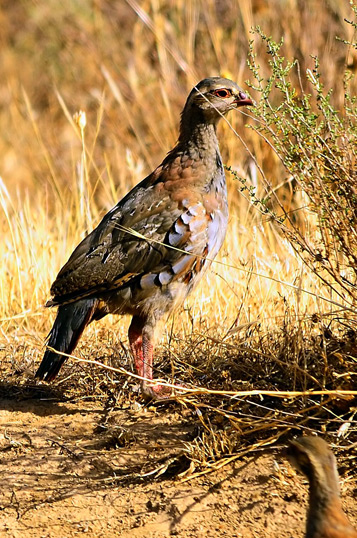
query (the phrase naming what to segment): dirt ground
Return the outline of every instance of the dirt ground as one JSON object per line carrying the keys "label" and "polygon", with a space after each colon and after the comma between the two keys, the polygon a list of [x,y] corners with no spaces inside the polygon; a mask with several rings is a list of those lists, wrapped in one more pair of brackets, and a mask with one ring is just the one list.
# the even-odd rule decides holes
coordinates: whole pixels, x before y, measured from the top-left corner
{"label": "dirt ground", "polygon": [[[220,471],[186,481],[187,475],[179,473],[185,470],[184,442],[191,437],[194,420],[190,421],[190,412],[175,402],[165,406],[145,407],[129,396],[128,405],[118,405],[82,399],[71,402],[62,400],[51,387],[30,385],[19,390],[14,383],[2,384],[0,404],[0,535],[8,537],[45,538],[71,538],[82,534],[91,537],[130,537],[161,538],[169,536],[192,537],[299,537],[304,535],[304,526],[307,488],[301,477],[297,475],[276,449],[261,452],[226,466]],[[357,509],[355,484],[341,481],[345,509],[351,521],[357,524]]]}

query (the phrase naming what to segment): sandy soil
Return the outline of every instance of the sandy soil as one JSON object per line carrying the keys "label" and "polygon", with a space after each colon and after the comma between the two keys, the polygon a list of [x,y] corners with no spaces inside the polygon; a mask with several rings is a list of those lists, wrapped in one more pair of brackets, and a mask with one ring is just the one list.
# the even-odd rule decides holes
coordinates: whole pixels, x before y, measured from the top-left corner
{"label": "sandy soil", "polygon": [[[304,535],[306,484],[279,455],[278,451],[270,450],[236,462],[220,471],[187,481],[176,474],[187,469],[187,462],[183,456],[184,442],[191,438],[194,420],[190,420],[190,412],[175,402],[165,407],[143,407],[130,397],[127,406],[78,399],[72,402],[64,401],[49,387],[22,386],[21,391],[13,384],[3,385],[0,392],[0,453],[1,457],[0,490],[0,535],[8,537],[45,538],[71,538],[82,534],[91,537],[130,537],[161,538],[169,536],[192,537],[299,537]],[[344,504],[352,523],[357,523],[357,509],[355,484],[342,483]]]}

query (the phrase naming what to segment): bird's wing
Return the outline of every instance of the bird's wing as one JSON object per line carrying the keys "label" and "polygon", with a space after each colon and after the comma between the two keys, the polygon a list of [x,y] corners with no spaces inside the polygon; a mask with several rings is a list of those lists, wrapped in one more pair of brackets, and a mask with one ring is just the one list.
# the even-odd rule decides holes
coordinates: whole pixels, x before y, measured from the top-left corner
{"label": "bird's wing", "polygon": [[[49,306],[75,300],[79,298],[128,286],[135,279],[139,280],[145,275],[169,272],[172,278],[179,277],[181,272],[189,270],[194,261],[194,255],[206,254],[207,238],[207,215],[203,204],[190,202],[190,193],[174,196],[167,189],[156,170],[156,177],[149,176],[131,191],[111,210],[107,213],[100,223],[77,247],[59,273],[51,288],[53,300],[48,303]],[[183,254],[182,250],[189,252],[189,255]]]}

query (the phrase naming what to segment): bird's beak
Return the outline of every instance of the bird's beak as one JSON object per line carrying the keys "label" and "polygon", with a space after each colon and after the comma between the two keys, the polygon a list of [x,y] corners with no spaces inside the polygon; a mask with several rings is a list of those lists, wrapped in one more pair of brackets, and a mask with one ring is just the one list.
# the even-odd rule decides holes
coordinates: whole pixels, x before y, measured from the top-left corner
{"label": "bird's beak", "polygon": [[252,100],[247,96],[247,94],[242,91],[240,91],[235,100],[237,107],[246,106],[254,106],[254,104]]}

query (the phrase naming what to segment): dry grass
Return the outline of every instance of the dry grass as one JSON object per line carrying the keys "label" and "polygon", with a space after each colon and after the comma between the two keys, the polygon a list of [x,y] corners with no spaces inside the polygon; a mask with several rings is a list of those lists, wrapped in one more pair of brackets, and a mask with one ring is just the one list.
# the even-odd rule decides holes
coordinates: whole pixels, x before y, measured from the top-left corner
{"label": "dry grass", "polygon": [[[332,88],[334,105],[343,108],[343,73],[346,65],[355,72],[357,60],[350,48],[334,38],[353,39],[352,28],[343,21],[352,16],[348,1],[316,0],[306,3],[296,0],[203,2],[159,0],[59,4],[27,1],[8,3],[0,10],[2,57],[0,101],[1,208],[0,345],[5,361],[3,382],[24,387],[31,385],[31,374],[37,366],[54,313],[43,308],[53,278],[78,241],[123,194],[155,167],[176,141],[179,113],[189,90],[200,78],[221,73],[243,84],[250,75],[246,62],[250,27],[258,25],[277,39],[284,35],[286,57],[298,58],[301,72],[313,67],[312,55],[318,55],[326,88]],[[156,365],[159,376],[208,390],[179,398],[183,406],[193,406],[197,411],[197,437],[185,448],[193,468],[214,466],[253,449],[285,438],[301,429],[330,433],[352,443],[356,441],[355,399],[357,371],[355,312],[347,309],[342,297],[330,291],[305,265],[272,223],[258,212],[239,189],[239,184],[229,175],[230,224],[226,243],[208,278],[176,317],[166,325]],[[260,165],[286,210],[295,211],[296,221],[307,237],[315,235],[314,223],[303,195],[294,193],[274,153],[255,132],[243,126],[257,120],[244,114],[232,114],[228,120],[243,139],[244,145],[225,122],[219,127],[223,160],[264,194],[258,170]],[[125,374],[112,373],[97,367],[69,362],[58,384],[72,398],[92,397],[105,399],[113,393],[117,401],[134,398],[128,389],[134,381]],[[109,317],[89,328],[76,355],[131,370],[126,333],[128,321]],[[252,391],[308,391],[321,391],[315,395],[278,398]],[[258,60],[264,73],[269,71],[265,46],[254,36]],[[83,131],[71,117],[80,110],[86,111],[87,124]],[[350,396],[329,395],[328,390],[349,390]],[[249,391],[246,396],[230,392]]]}

